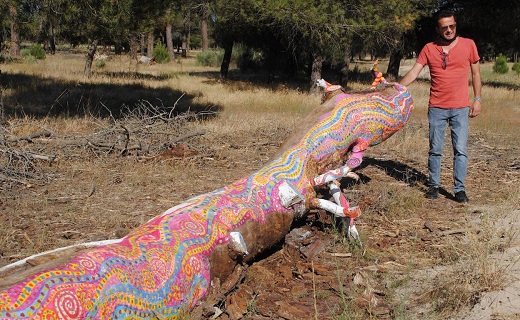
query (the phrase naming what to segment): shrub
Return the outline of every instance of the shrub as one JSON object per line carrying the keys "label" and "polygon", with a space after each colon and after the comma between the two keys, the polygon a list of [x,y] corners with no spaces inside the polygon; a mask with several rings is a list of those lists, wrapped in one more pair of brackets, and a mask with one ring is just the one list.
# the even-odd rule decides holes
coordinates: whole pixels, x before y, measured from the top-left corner
{"label": "shrub", "polygon": [[242,72],[250,71],[257,71],[261,69],[263,62],[263,56],[261,52],[248,47],[243,46],[239,47],[237,45],[237,50],[233,50],[237,52],[236,62],[237,66]]}
{"label": "shrub", "polygon": [[24,48],[20,50],[20,53],[21,57],[27,57],[31,56],[31,50],[27,48]]}
{"label": "shrub", "polygon": [[99,68],[103,68],[107,65],[106,64],[104,60],[97,60],[95,63],[95,67]]}
{"label": "shrub", "polygon": [[493,71],[497,73],[504,74],[508,72],[509,70],[509,68],[507,64],[507,58],[503,55],[499,55],[497,58],[493,67]]}
{"label": "shrub", "polygon": [[196,64],[201,66],[214,67],[218,67],[220,64],[223,58],[223,51],[221,50],[206,50],[208,51],[199,52],[196,56]]}
{"label": "shrub", "polygon": [[37,62],[37,60],[34,56],[30,55],[26,57],[25,60],[28,64],[33,64]]}
{"label": "shrub", "polygon": [[168,51],[166,47],[160,42],[158,42],[158,43],[153,51],[153,57],[156,63],[166,63],[170,62],[170,56]]}
{"label": "shrub", "polygon": [[30,50],[30,54],[35,58],[39,60],[42,60],[46,58],[45,51],[43,47],[39,44],[34,44],[36,45],[31,46]]}
{"label": "shrub", "polygon": [[516,72],[517,75],[520,75],[520,62],[515,62],[512,67],[512,70]]}

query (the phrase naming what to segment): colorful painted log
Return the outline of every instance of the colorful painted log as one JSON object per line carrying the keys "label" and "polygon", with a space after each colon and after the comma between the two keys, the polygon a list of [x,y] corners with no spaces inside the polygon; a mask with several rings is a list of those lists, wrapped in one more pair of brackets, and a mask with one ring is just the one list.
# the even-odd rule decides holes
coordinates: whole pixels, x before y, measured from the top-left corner
{"label": "colorful painted log", "polygon": [[[288,232],[292,223],[310,209],[330,205],[316,198],[315,187],[348,175],[362,160],[362,152],[368,147],[381,143],[405,125],[413,108],[413,101],[407,89],[395,83],[384,91],[350,94],[334,87],[332,97],[317,108],[304,124],[304,129],[287,142],[279,156],[257,172],[220,189],[194,197],[170,209],[141,226],[120,240],[94,247],[74,256],[68,261],[57,266],[39,271],[0,291],[0,319],[130,319],[176,318],[190,310],[212,290],[218,290],[218,284],[226,281],[238,265],[250,262],[261,253],[278,243]],[[360,213],[356,208],[349,208],[346,200],[337,198],[334,209],[336,215],[355,217]]]}

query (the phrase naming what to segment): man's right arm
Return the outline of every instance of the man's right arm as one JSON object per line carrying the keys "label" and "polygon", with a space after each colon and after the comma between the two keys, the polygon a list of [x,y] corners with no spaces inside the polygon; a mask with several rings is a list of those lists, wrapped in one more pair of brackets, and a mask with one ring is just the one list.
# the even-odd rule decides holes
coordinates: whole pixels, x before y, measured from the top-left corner
{"label": "man's right arm", "polygon": [[423,68],[424,67],[423,65],[416,62],[413,66],[402,79],[401,79],[399,83],[402,85],[407,86],[413,82],[417,77]]}

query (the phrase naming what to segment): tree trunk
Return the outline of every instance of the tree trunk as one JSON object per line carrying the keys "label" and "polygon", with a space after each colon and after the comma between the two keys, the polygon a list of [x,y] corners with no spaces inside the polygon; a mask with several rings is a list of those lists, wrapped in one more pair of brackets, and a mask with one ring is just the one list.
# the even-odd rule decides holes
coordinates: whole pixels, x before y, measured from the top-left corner
{"label": "tree trunk", "polygon": [[146,37],[144,33],[141,33],[140,36],[140,52],[141,56],[146,56]]}
{"label": "tree trunk", "polygon": [[316,83],[317,83],[317,80],[321,79],[321,74],[323,62],[323,58],[320,52],[317,54],[313,54],[312,68],[311,72],[310,85],[310,91],[313,92],[319,92],[319,88]]}
{"label": "tree trunk", "polygon": [[[4,127],[6,123],[5,117],[5,113],[3,97],[3,90],[1,86],[0,88],[0,131],[1,129],[0,138],[0,142],[2,146],[6,146],[6,134],[5,127]],[[1,72],[0,70],[0,74],[1,76]]]}
{"label": "tree trunk", "polygon": [[132,59],[137,61],[138,59],[138,46],[139,48],[138,34],[135,32],[130,32],[129,37],[130,54],[131,58]]}
{"label": "tree trunk", "polygon": [[167,8],[166,13],[166,26],[165,30],[166,36],[166,41],[167,47],[169,54],[171,62],[175,59],[175,55],[173,46],[172,29],[172,25],[171,8]]}
{"label": "tree trunk", "polygon": [[87,54],[87,58],[85,66],[84,75],[84,77],[89,78],[90,78],[93,60],[97,49],[97,40],[94,40],[91,44]]}
{"label": "tree trunk", "polygon": [[5,42],[4,32],[0,32],[0,51],[1,53],[4,49],[4,40]]}
{"label": "tree trunk", "polygon": [[49,49],[51,54],[55,54],[56,52],[56,48],[55,39],[54,30],[52,22],[49,25]]}
{"label": "tree trunk", "polygon": [[400,62],[404,55],[403,56],[402,50],[393,50],[390,55],[389,64],[388,63],[387,73],[385,76],[388,80],[393,81],[398,79],[399,75]]}
{"label": "tree trunk", "polygon": [[187,56],[187,37],[186,33],[183,32],[182,39],[181,53],[181,57],[186,58]]}
{"label": "tree trunk", "polygon": [[189,6],[187,2],[188,1],[184,1],[184,11],[183,24],[182,37],[181,56],[184,58],[188,57],[187,56],[187,52],[189,44],[189,33],[190,13]]}
{"label": "tree trunk", "polygon": [[154,46],[154,35],[153,31],[149,31],[148,34],[148,38],[147,53],[146,57],[152,58],[153,54]]}
{"label": "tree trunk", "polygon": [[[351,170],[344,165],[350,154],[348,146],[356,143],[361,135],[372,135],[368,147],[384,141],[407,121],[413,108],[413,102],[405,88],[395,85],[399,95],[387,97],[366,95],[345,108],[345,104],[332,99],[322,105],[313,122],[304,124],[308,129],[296,134],[280,147],[279,156],[260,170],[223,188],[192,198],[165,211],[139,227],[123,238],[71,246],[32,256],[0,269],[0,302],[25,300],[27,303],[1,303],[0,313],[7,316],[12,314],[35,318],[47,311],[62,310],[83,319],[91,315],[100,317],[133,308],[135,314],[162,319],[169,316],[182,319],[194,306],[210,307],[225,300],[226,296],[240,281],[248,265],[277,249],[277,244],[284,240],[296,220],[304,218],[309,209],[319,208],[339,217],[359,215],[359,209],[348,208],[348,202],[335,183],[330,185],[330,191],[336,195],[333,202],[320,197],[313,186],[327,184],[325,177],[339,180]],[[317,242],[306,248],[290,246],[286,257],[303,255],[311,262],[325,247]],[[396,113],[377,105],[376,101],[399,102]],[[382,126],[387,135],[375,135],[369,129],[376,130]],[[328,112],[338,115],[332,119],[319,117]],[[364,118],[364,125],[357,127],[358,115]],[[293,233],[288,240],[307,238]],[[317,54],[313,59],[320,63],[323,57]],[[239,319],[246,311],[244,307],[244,312],[230,318]],[[85,299],[91,299],[88,304],[79,304]],[[362,159],[354,157],[356,165]]]}
{"label": "tree trunk", "polygon": [[202,50],[205,51],[209,49],[208,32],[208,22],[210,9],[209,8],[209,1],[205,0],[202,5],[201,20],[201,25],[202,45]]}
{"label": "tree trunk", "polygon": [[120,42],[116,42],[114,45],[114,51],[116,55],[118,55],[122,54],[124,48],[123,47],[121,43]]}
{"label": "tree trunk", "polygon": [[169,51],[170,60],[175,60],[175,54],[173,45],[172,28],[172,23],[168,22],[166,25],[166,38],[168,53]]}
{"label": "tree trunk", "polygon": [[192,27],[188,26],[187,38],[186,45],[187,52],[189,52],[191,48],[191,28]]}
{"label": "tree trunk", "polygon": [[351,58],[351,51],[349,46],[344,52],[343,66],[342,67],[340,71],[339,84],[343,86],[343,87],[347,87],[348,83],[349,69],[349,65]]}
{"label": "tree trunk", "polygon": [[220,77],[224,79],[228,77],[228,74],[231,57],[232,53],[233,45],[233,40],[227,40],[224,45],[224,50],[225,50],[222,63],[221,66],[220,73]]}
{"label": "tree trunk", "polygon": [[11,56],[15,57],[19,57],[20,55],[20,39],[18,21],[18,15],[17,8],[15,4],[11,2],[9,5],[10,22],[11,36],[11,43],[10,52]]}

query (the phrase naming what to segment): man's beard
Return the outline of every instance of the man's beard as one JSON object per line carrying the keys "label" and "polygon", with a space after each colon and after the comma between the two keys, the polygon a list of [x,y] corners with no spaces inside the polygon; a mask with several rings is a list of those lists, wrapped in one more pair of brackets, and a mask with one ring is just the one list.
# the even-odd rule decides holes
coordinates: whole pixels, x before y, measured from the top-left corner
{"label": "man's beard", "polygon": [[448,39],[441,35],[441,37],[440,35],[441,41],[445,42],[449,44],[450,44],[457,39],[458,35],[456,33],[455,35],[452,39]]}

